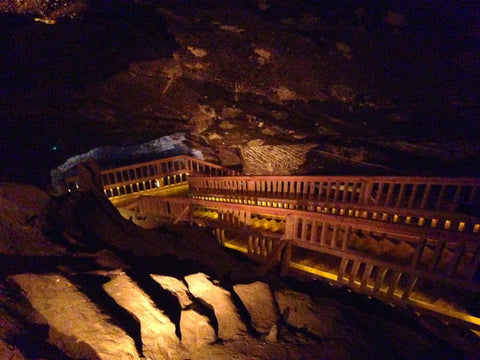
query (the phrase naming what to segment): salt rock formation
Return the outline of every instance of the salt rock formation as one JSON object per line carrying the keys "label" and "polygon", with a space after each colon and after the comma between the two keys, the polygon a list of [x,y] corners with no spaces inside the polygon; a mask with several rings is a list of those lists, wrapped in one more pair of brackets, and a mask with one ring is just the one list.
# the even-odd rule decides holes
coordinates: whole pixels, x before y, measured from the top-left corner
{"label": "salt rock formation", "polygon": [[231,299],[231,294],[226,290],[212,283],[207,275],[202,273],[190,275],[184,277],[187,283],[191,294],[200,299],[213,309],[218,323],[218,336],[220,339],[227,340],[246,334],[246,327],[240,318],[238,311]]}
{"label": "salt rock formation", "polygon": [[308,295],[289,290],[284,291],[275,291],[275,298],[284,321],[290,325],[300,329],[305,328],[310,332],[322,338],[340,337],[346,330],[345,326],[346,322],[341,312],[333,306],[329,306],[321,305],[313,301]]}
{"label": "salt rock formation", "polygon": [[182,309],[180,321],[181,342],[188,350],[193,351],[201,347],[212,343],[216,341],[216,336],[215,331],[209,320],[206,316],[200,314],[193,309],[188,309],[194,302],[189,298],[191,296],[186,286],[182,281],[172,277],[153,274],[149,275],[164,289],[176,296]]}
{"label": "salt rock formation", "polygon": [[234,290],[241,300],[251,317],[253,328],[261,333],[269,333],[271,329],[278,321],[278,316],[274,298],[268,285],[261,282],[255,282],[251,284],[242,284],[234,285]]}
{"label": "salt rock formation", "polygon": [[[40,275],[34,274],[20,274],[10,277],[14,282],[21,287],[31,305],[44,319],[49,326],[49,341],[58,347],[73,359],[131,360],[138,360],[139,356],[135,348],[134,341],[121,329],[111,323],[110,319],[105,315],[83,294],[67,279],[57,274]],[[72,312],[76,313],[75,321],[72,321]]]}
{"label": "salt rock formation", "polygon": [[27,185],[8,183],[2,183],[0,187],[0,220],[0,253],[12,255],[59,255],[64,253],[64,249],[50,242],[44,234],[45,221],[43,213],[46,206],[50,199],[49,195],[37,187]]}
{"label": "salt rock formation", "polygon": [[154,274],[150,274],[151,278],[155,281],[164,289],[168,291],[173,295],[177,297],[178,300],[182,309],[184,309],[188,306],[192,304],[192,300],[190,299],[186,285],[181,281],[173,277]]}
{"label": "salt rock formation", "polygon": [[185,355],[175,332],[175,326],[165,314],[157,308],[148,295],[124,273],[120,273],[109,282],[103,285],[106,292],[121,306],[139,320],[140,324],[143,347],[143,355],[148,359],[184,359]]}
{"label": "salt rock formation", "polygon": [[1,359],[16,360],[24,360],[24,358],[18,349],[15,348],[6,343],[2,340],[0,340],[0,349]]}
{"label": "salt rock formation", "polygon": [[181,314],[180,326],[182,337],[182,343],[188,350],[193,351],[216,341],[215,331],[210,323],[208,317],[200,314],[192,309],[187,310],[183,310]]}

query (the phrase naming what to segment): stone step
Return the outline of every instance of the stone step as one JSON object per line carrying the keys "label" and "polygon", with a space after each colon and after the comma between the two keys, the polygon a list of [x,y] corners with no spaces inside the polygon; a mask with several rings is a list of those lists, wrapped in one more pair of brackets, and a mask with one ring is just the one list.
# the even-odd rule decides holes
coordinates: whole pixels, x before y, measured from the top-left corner
{"label": "stone step", "polygon": [[190,293],[197,298],[201,299],[206,304],[212,308],[218,323],[218,337],[224,340],[228,340],[245,335],[247,331],[246,326],[241,319],[237,309],[232,300],[231,295],[228,291],[212,283],[207,275],[201,273],[190,275],[185,277]]}
{"label": "stone step", "polygon": [[38,275],[34,274],[21,274],[10,277],[23,291],[28,300],[37,313],[41,316],[49,327],[49,341],[74,359],[130,360],[139,359],[134,342],[122,329],[112,323],[111,319],[101,312],[99,308],[85,295],[77,289],[75,285],[61,275],[55,274]]}
{"label": "stone step", "polygon": [[112,280],[103,285],[104,290],[121,306],[134,316],[140,323],[141,335],[143,347],[142,348],[143,355],[148,359],[182,359],[187,357],[175,332],[176,330],[175,324],[160,310],[155,305],[148,295],[130,278],[124,272],[114,275]]}
{"label": "stone step", "polygon": [[234,285],[233,289],[239,297],[249,314],[251,318],[252,327],[260,333],[265,334],[269,333],[278,320],[278,312],[276,308],[275,301],[269,286],[262,282],[255,282],[250,284],[240,284]]}

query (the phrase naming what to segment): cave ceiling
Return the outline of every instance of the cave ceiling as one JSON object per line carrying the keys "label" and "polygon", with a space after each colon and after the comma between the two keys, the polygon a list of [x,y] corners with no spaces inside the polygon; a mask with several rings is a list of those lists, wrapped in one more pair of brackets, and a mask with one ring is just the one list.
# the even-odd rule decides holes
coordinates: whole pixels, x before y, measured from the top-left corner
{"label": "cave ceiling", "polygon": [[175,133],[184,133],[190,148],[200,150],[207,160],[218,160],[218,154],[242,154],[242,149],[281,146],[302,149],[306,160],[301,172],[321,174],[351,174],[478,175],[480,162],[478,108],[480,56],[479,7],[472,1],[458,5],[453,2],[349,1],[145,1],[121,0],[113,1],[61,0],[27,1],[5,0],[0,3],[0,118],[3,136],[0,141],[2,181],[18,180],[37,183],[54,168],[72,156],[100,146],[130,146]]}

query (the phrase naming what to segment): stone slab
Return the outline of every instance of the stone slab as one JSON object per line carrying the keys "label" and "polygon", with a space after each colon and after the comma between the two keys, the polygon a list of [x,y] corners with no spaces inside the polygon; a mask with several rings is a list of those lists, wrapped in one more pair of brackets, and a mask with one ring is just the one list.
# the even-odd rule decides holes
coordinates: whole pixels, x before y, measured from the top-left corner
{"label": "stone slab", "polygon": [[212,283],[207,275],[202,273],[190,275],[185,277],[190,293],[197,298],[201,299],[205,303],[212,307],[218,323],[218,337],[221,339],[228,340],[242,335],[246,333],[246,326],[241,319],[237,309],[232,300],[231,295],[228,291]]}
{"label": "stone slab", "polygon": [[239,297],[250,315],[253,328],[259,332],[264,334],[268,334],[273,325],[277,323],[278,319],[278,313],[276,308],[275,301],[269,286],[267,284],[260,282],[256,282],[249,284],[239,284],[234,286],[233,288],[235,292]]}
{"label": "stone slab", "polygon": [[121,306],[138,319],[140,323],[143,355],[148,359],[174,359],[183,358],[182,354],[183,350],[181,346],[180,341],[175,332],[176,327],[164,313],[159,309],[155,305],[152,301],[142,289],[124,273],[120,273],[107,283],[102,286],[106,292]]}
{"label": "stone slab", "polygon": [[14,282],[20,286],[31,305],[44,319],[49,326],[49,341],[58,347],[73,359],[131,360],[139,359],[134,342],[121,328],[112,324],[109,318],[68,280],[60,275],[54,274],[41,275],[33,274],[21,274],[10,277]]}

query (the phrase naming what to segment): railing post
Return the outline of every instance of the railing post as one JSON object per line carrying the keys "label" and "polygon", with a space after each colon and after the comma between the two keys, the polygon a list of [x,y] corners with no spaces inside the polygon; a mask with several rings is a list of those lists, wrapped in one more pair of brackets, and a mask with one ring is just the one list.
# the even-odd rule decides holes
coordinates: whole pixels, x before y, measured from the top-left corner
{"label": "railing post", "polygon": [[373,186],[373,182],[369,180],[365,180],[362,188],[361,197],[361,203],[364,205],[368,205],[369,201],[372,191]]}

